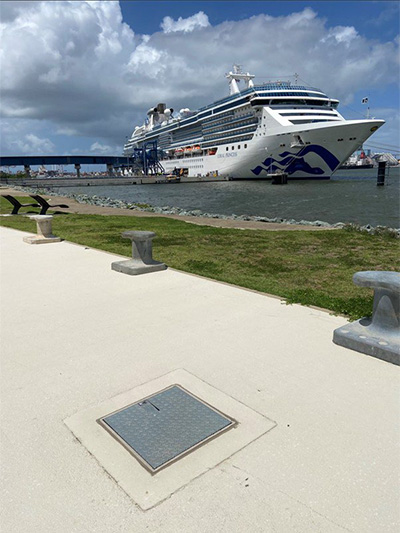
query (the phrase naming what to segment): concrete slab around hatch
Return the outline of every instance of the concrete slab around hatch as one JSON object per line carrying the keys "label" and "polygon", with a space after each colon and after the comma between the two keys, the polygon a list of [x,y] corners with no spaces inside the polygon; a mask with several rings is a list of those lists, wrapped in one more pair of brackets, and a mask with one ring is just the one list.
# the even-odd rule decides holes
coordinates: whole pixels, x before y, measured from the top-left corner
{"label": "concrete slab around hatch", "polygon": [[[276,423],[203,381],[183,369],[178,369],[105,401],[98,405],[77,413],[63,420],[76,437],[98,461],[123,489],[143,510],[147,510],[163,501],[191,481],[230,457],[275,427]],[[204,401],[238,421],[238,425],[230,431],[222,434],[154,475],[150,473],[116,440],[102,427],[97,423],[97,419],[174,384],[179,384]]]}

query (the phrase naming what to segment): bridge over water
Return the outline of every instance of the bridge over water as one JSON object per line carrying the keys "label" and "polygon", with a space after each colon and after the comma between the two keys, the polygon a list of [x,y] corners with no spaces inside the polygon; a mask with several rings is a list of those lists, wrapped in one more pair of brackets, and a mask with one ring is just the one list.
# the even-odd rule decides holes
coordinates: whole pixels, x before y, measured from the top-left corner
{"label": "bridge over water", "polygon": [[136,167],[141,169],[146,176],[150,173],[156,174],[159,171],[163,171],[163,167],[159,164],[159,153],[156,141],[149,141],[140,148],[135,148],[131,157],[126,156],[88,155],[62,155],[40,156],[0,156],[0,167],[17,166],[23,166],[26,174],[30,175],[31,166],[62,165],[74,165],[79,179],[80,173],[81,165],[97,165],[102,164],[106,165],[109,174],[113,174],[115,168],[128,167]]}
{"label": "bridge over water", "polygon": [[80,177],[80,173],[81,165],[96,165],[103,164],[107,166],[107,171],[111,174],[113,174],[115,168],[123,166],[124,167],[132,165],[135,159],[124,156],[91,156],[87,155],[83,156],[75,155],[64,155],[62,156],[56,155],[54,156],[0,156],[0,167],[15,166],[23,166],[27,175],[29,175],[31,167],[37,165],[41,166],[52,165],[74,165],[78,177]]}

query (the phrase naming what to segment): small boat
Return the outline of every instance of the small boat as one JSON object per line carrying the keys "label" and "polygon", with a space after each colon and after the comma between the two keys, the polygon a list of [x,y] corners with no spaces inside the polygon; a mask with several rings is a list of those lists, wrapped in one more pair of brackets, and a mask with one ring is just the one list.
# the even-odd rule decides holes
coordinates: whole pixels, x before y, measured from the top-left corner
{"label": "small boat", "polygon": [[169,183],[179,183],[181,179],[180,176],[178,176],[175,174],[172,173],[166,176],[166,182]]}
{"label": "small boat", "polygon": [[175,150],[175,154],[178,158],[179,157],[183,156],[184,152],[183,148],[179,148]]}
{"label": "small boat", "polygon": [[201,149],[200,145],[195,145],[194,147],[193,145],[192,152],[194,154],[200,154],[202,153],[202,149]]}

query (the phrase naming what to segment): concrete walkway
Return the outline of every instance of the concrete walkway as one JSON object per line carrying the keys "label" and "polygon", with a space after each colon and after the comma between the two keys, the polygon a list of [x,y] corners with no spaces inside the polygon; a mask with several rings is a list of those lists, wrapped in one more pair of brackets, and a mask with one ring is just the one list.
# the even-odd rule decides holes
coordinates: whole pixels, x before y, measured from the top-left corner
{"label": "concrete walkway", "polygon": [[[400,526],[399,492],[400,452],[398,367],[332,344],[332,332],[347,320],[298,305],[287,306],[278,299],[171,270],[133,277],[110,270],[117,256],[65,242],[30,246],[21,239],[28,234],[1,227],[1,446],[2,486],[1,531],[13,533],[130,532],[248,532],[309,533],[350,532],[397,533]],[[95,421],[99,417],[174,383],[178,383],[240,422],[237,426],[153,476]]]}

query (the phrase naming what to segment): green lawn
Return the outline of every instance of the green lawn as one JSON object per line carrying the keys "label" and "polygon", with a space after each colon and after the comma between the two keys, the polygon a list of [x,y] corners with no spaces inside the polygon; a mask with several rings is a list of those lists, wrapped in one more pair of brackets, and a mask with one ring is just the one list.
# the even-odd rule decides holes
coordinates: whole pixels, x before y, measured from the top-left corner
{"label": "green lawn", "polygon": [[[55,216],[53,222],[53,232],[64,239],[87,246],[127,256],[131,255],[131,242],[121,238],[121,232],[127,230],[143,230],[154,231],[157,235],[152,246],[155,259],[165,262],[170,267],[286,298],[291,303],[297,302],[306,305],[315,305],[349,317],[353,319],[372,314],[372,290],[356,287],[352,282],[352,275],[359,270],[400,270],[399,240],[390,237],[364,234],[356,231],[335,230],[317,231],[265,231],[226,229],[195,225],[172,219],[155,217],[110,216],[61,214]],[[36,233],[36,223],[25,217],[1,217],[2,225]],[[3,213],[10,211],[7,202],[1,198],[0,206]]]}

